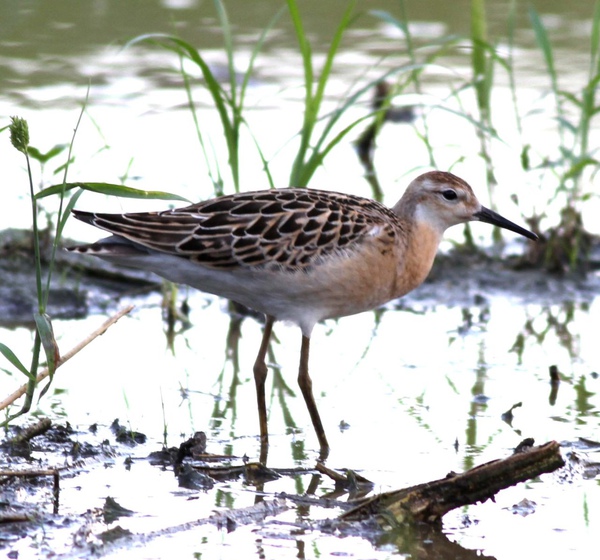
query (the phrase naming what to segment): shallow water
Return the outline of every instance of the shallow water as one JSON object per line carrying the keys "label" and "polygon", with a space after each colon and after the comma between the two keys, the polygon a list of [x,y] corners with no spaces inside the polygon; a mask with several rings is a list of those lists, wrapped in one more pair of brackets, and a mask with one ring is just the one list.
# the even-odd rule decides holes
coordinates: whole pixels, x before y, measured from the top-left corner
{"label": "shallow water", "polygon": [[[578,438],[597,439],[599,410],[596,342],[592,327],[600,311],[597,302],[561,303],[527,302],[527,297],[508,298],[478,290],[468,296],[484,295],[478,302],[454,307],[443,300],[449,288],[436,283],[406,299],[404,306],[326,323],[315,328],[311,360],[315,391],[332,450],[326,465],[335,469],[350,468],[373,482],[376,493],[439,478],[506,455],[525,437],[533,437],[538,444],[554,439],[563,442],[565,458],[574,451],[582,461],[580,469],[570,460],[568,468],[498,493],[495,501],[461,509],[444,517],[444,533],[466,549],[475,549],[495,558],[513,558],[516,553],[577,558],[595,546],[595,527],[600,505],[596,479],[584,476],[583,462],[598,461],[597,452],[578,443]],[[187,527],[179,525],[210,517],[213,512],[252,507],[257,500],[256,487],[241,480],[216,484],[212,490],[192,491],[179,488],[171,470],[149,465],[145,457],[160,448],[164,431],[167,445],[176,445],[198,429],[207,432],[209,453],[233,455],[235,465],[259,457],[257,417],[251,367],[262,329],[252,318],[243,320],[238,344],[226,347],[231,322],[221,300],[190,293],[192,327],[175,337],[174,352],[166,348],[158,295],[137,302],[138,308],[63,366],[53,384],[60,393],[42,400],[38,411],[58,419],[65,418],[80,431],[74,438],[83,444],[108,440],[115,454],[75,461],[39,455],[42,461],[74,465],[61,480],[60,516],[69,517],[103,505],[106,495],[136,513],[107,525],[92,509],[86,527],[96,535],[115,525],[147,537],[147,542],[104,549],[107,557],[162,558],[171,545],[186,556],[195,553],[226,558],[246,556],[295,558],[301,542],[307,558],[345,556],[352,558],[389,558],[409,552],[405,541],[378,545],[371,537],[342,538],[314,529],[306,533],[306,525],[337,516],[340,510],[314,507],[301,511],[288,501],[285,511],[258,524],[240,525],[232,532],[209,523]],[[314,467],[319,448],[303,402],[295,386],[299,338],[297,329],[277,324],[271,359],[295,396],[284,391],[280,382],[273,382],[269,420],[271,443],[268,463],[271,468]],[[96,316],[82,321],[55,321],[60,348],[67,349],[102,321]],[[260,493],[270,502],[281,492],[303,495],[311,482],[310,474],[265,483]],[[123,426],[148,434],[149,443],[130,449],[116,443],[108,427],[116,417]],[[41,549],[71,554],[72,522],[41,540]],[[551,404],[548,367],[555,363],[563,375],[556,401]],[[333,482],[323,477],[315,491],[319,497],[333,491]],[[20,539],[11,549],[31,551],[31,539]],[[510,426],[501,415],[518,403]],[[100,429],[94,437],[87,430],[93,422]],[[440,293],[439,304],[431,303],[432,292]],[[498,536],[507,530],[515,537],[508,540]],[[123,461],[128,455],[135,460],[128,468]],[[269,379],[278,379],[274,365]]]}
{"label": "shallow water", "polygon": [[[600,440],[597,328],[600,316],[595,275],[587,283],[535,280],[521,274],[495,284],[470,266],[468,273],[444,276],[384,310],[317,325],[312,341],[311,366],[318,403],[332,448],[328,467],[355,469],[383,491],[438,478],[508,454],[524,437],[565,442],[564,455],[574,450],[585,461],[599,461],[594,450],[579,446],[578,439]],[[134,300],[137,308],[59,370],[51,393],[36,405],[40,413],[75,426],[82,443],[109,440],[115,451],[74,465],[62,479],[60,516],[53,526],[46,521],[19,539],[3,539],[3,547],[25,558],[56,553],[70,558],[91,554],[72,544],[94,542],[100,532],[117,525],[141,534],[208,517],[212,512],[254,506],[257,488],[239,481],[219,484],[207,491],[181,490],[171,472],[149,465],[144,458],[164,443],[175,446],[199,429],[208,433],[208,452],[258,458],[258,425],[251,368],[261,335],[261,325],[252,318],[243,319],[238,344],[227,346],[232,320],[224,301],[189,291],[192,327],[175,336],[173,351],[167,347],[158,294],[114,300],[94,293],[93,315],[81,320],[53,321],[61,352],[70,348],[120,306]],[[207,3],[90,3],[91,11],[76,2],[14,4],[0,0],[0,114],[27,117],[34,145],[44,149],[69,140],[90,77],[92,83],[88,109],[77,136],[70,180],[117,182],[125,174],[130,186],[174,191],[195,200],[211,193],[173,57],[163,52],[139,47],[121,50],[118,44],[140,33],[176,30],[202,49],[215,66],[223,62],[214,14]],[[497,558],[534,557],[582,558],[594,550],[600,512],[597,476],[588,476],[572,468],[499,493],[496,501],[466,508],[444,517],[444,534],[465,549]],[[289,502],[287,512],[229,531],[209,522],[102,552],[108,558],[159,558],[171,556],[174,546],[181,557],[240,558],[395,558],[417,553],[398,537],[342,536],[297,526],[340,513],[313,507],[307,513]],[[301,77],[290,32],[282,22],[259,60],[259,71],[251,89],[249,121],[271,162],[277,184],[287,185],[294,134],[301,120]],[[270,467],[313,467],[318,444],[295,384],[300,338],[296,328],[277,324],[270,379],[276,378],[270,397]],[[352,84],[398,63],[397,38],[393,28],[365,15],[342,50],[326,101],[331,109]],[[575,84],[587,73],[585,36],[593,3],[581,1],[570,7],[547,2],[540,8],[558,43],[557,64],[566,83]],[[487,193],[475,184],[484,176],[474,133],[450,113],[437,111],[429,122],[439,164],[467,177],[483,200]],[[394,202],[416,167],[428,164],[411,125],[387,126],[377,144],[376,163],[388,202]],[[518,222],[543,200],[534,179],[517,172],[511,143],[498,149],[500,185],[494,196],[503,214]],[[519,102],[529,112],[546,106],[547,79],[523,12],[518,29]],[[419,2],[407,6],[419,40],[468,31],[468,3]],[[1,183],[6,186],[0,217],[4,226],[28,227],[29,214],[22,163],[0,135]],[[310,185],[366,195],[370,192],[349,140],[333,152]],[[273,13],[273,2],[255,2],[252,14],[228,2],[243,62],[257,33]],[[465,49],[457,48],[426,75],[427,94],[437,103],[448,95],[448,75],[468,75]],[[306,24],[320,53],[338,17],[329,3],[312,2],[306,8]],[[86,193],[77,206],[115,211],[161,207],[164,203],[109,200]],[[149,436],[149,443],[129,450],[115,443],[108,427],[114,419]],[[33,337],[28,328],[0,328],[0,339],[26,361]],[[243,188],[264,188],[267,183],[247,139],[243,163]],[[310,475],[274,480],[263,487],[269,501],[279,492],[302,494],[310,485]],[[98,512],[108,495],[136,513],[105,526]],[[197,91],[201,121],[220,151],[218,122],[201,90]],[[497,126],[511,139],[507,89],[497,89]],[[551,404],[548,368],[555,364],[563,375],[556,401]],[[68,223],[68,236],[96,240],[98,233],[85,225]],[[505,3],[493,3],[491,32],[502,34]],[[2,397],[23,380],[5,375],[0,380]],[[527,134],[551,130],[553,125],[539,115]],[[396,2],[359,3],[360,9],[396,9]],[[491,231],[479,224],[473,228],[477,241],[487,245]],[[70,458],[39,455],[41,463],[71,464]],[[60,181],[51,163],[44,171],[45,185]],[[316,493],[322,496],[333,489],[333,482],[322,479]],[[368,96],[347,117],[365,115]],[[555,140],[547,134],[536,143],[540,152]],[[501,416],[518,403],[511,426]],[[525,500],[536,504],[530,509],[513,507]],[[123,464],[126,454],[135,458],[129,469]],[[99,425],[98,435],[88,433],[90,423]],[[520,207],[509,200],[516,191]],[[75,527],[87,529],[74,539]],[[462,239],[458,229],[448,237]]]}

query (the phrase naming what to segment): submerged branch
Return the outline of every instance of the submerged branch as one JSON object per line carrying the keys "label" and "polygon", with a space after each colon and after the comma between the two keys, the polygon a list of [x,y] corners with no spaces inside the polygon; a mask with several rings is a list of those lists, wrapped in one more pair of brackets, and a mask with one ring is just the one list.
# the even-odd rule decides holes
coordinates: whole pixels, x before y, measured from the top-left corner
{"label": "submerged branch", "polygon": [[436,523],[450,510],[490,499],[499,491],[564,466],[564,462],[560,454],[560,446],[556,441],[552,441],[543,445],[516,452],[508,458],[495,460],[479,466],[461,474],[450,473],[446,478],[395,491],[384,493],[362,502],[357,506],[341,515],[342,520],[360,520],[376,518],[380,524],[396,525],[408,522],[419,522]]}

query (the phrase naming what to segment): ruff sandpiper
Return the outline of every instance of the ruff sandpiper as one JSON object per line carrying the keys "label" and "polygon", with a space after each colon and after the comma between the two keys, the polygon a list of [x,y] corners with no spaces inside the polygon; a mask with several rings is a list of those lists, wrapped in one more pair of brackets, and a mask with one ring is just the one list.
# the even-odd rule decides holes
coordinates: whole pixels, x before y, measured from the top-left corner
{"label": "ruff sandpiper", "polygon": [[313,394],[308,365],[310,337],[316,323],[325,319],[341,317],[373,309],[406,294],[421,284],[429,273],[444,231],[451,226],[471,221],[480,221],[495,225],[534,240],[536,235],[482,206],[467,183],[450,172],[432,171],[421,175],[411,182],[401,199],[391,208],[369,199],[333,192],[300,188],[274,189],[223,196],[186,207],[158,212],[113,214],[73,211],[76,218],[109,232],[113,235],[92,244],[72,247],[71,251],[96,256],[117,264],[151,271],[173,282],[183,284],[235,301],[266,315],[263,337],[254,367],[261,440],[261,461],[267,460],[268,434],[265,389],[267,370],[265,359],[274,321],[279,320],[296,324],[302,331],[298,382],[319,441],[322,459],[328,455],[329,446]]}

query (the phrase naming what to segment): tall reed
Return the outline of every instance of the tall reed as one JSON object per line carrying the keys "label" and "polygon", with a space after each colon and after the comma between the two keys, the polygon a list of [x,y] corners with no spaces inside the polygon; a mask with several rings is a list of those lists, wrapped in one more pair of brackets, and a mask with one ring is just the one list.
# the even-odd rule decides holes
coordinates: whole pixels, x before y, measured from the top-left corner
{"label": "tall reed", "polygon": [[[64,171],[62,183],[35,192],[31,160],[37,160],[42,167],[49,161],[63,153],[65,146],[57,145],[45,153],[31,145],[28,122],[21,118],[13,117],[9,126],[11,142],[14,148],[23,155],[25,159],[31,207],[33,257],[37,306],[32,315],[35,325],[34,340],[28,368],[10,347],[0,341],[0,352],[16,371],[27,378],[25,396],[20,409],[11,414],[7,404],[5,419],[0,425],[6,427],[15,419],[29,412],[38,387],[37,375],[44,356],[50,380],[39,392],[38,398],[44,396],[52,384],[55,371],[61,360],[58,344],[54,336],[51,317],[47,314],[51,284],[56,265],[56,258],[65,225],[70,216],[72,210],[82,193],[87,190],[105,195],[144,198],[153,198],[187,200],[182,197],[159,191],[141,191],[121,185],[102,183],[67,183],[69,167],[73,161],[73,150],[75,138],[87,103],[87,97],[79,116],[67,151],[66,162],[57,169]],[[49,196],[59,196],[59,203],[57,213],[50,221],[55,223],[49,256],[42,255],[41,244],[44,233],[40,225],[40,200]]]}
{"label": "tall reed", "polygon": [[[204,86],[208,92],[218,113],[228,156],[227,162],[234,191],[238,193],[241,187],[240,164],[240,137],[243,129],[248,128],[245,116],[245,105],[248,86],[253,73],[256,60],[269,32],[281,14],[281,9],[265,27],[255,43],[250,55],[247,67],[238,80],[235,59],[236,48],[228,15],[224,3],[220,0],[213,0],[224,42],[224,51],[227,62],[227,79],[223,85],[206,59],[196,47],[177,36],[161,34],[149,34],[138,36],[127,44],[130,46],[141,43],[150,43],[175,53],[180,58],[180,70],[188,100],[188,105],[194,121],[197,136],[213,187],[215,196],[223,194],[225,190],[224,172],[220,157],[216,152],[211,140],[203,131],[192,95],[192,80],[183,63],[187,60],[197,67],[204,81]],[[274,186],[267,161],[259,145],[255,141],[255,145],[269,183]]]}
{"label": "tall reed", "polygon": [[32,219],[32,237],[34,253],[34,261],[35,281],[37,300],[37,308],[33,313],[33,317],[36,327],[30,364],[27,368],[9,347],[0,342],[0,351],[16,370],[27,377],[27,388],[24,401],[20,410],[13,414],[8,413],[1,425],[6,426],[14,419],[30,411],[37,384],[37,371],[40,364],[41,352],[44,349],[49,375],[49,382],[40,393],[40,398],[49,389],[60,355],[53,331],[51,319],[46,312],[51,278],[56,251],[57,241],[60,237],[66,219],[65,214],[70,210],[63,211],[64,192],[61,194],[56,233],[45,283],[42,268],[42,258],[40,244],[41,235],[38,220],[39,215],[31,165],[30,151],[35,155],[42,155],[37,149],[31,149],[28,122],[19,117],[11,117],[10,136],[13,147],[25,157],[29,188]]}
{"label": "tall reed", "polygon": [[585,266],[589,244],[589,236],[584,229],[580,205],[592,195],[584,187],[600,170],[600,162],[596,156],[597,149],[590,145],[590,134],[593,121],[600,111],[596,96],[600,78],[600,1],[596,1],[591,21],[592,27],[590,38],[590,61],[587,81],[579,91],[561,86],[559,73],[556,68],[554,49],[550,37],[541,17],[533,6],[529,6],[529,15],[537,44],[542,54],[549,78],[555,113],[556,132],[559,140],[558,151],[551,160],[544,158],[539,165],[541,170],[547,169],[556,180],[557,186],[554,197],[566,201],[561,211],[559,224],[548,232],[548,241],[544,257],[547,268],[562,270],[566,266],[572,270]]}

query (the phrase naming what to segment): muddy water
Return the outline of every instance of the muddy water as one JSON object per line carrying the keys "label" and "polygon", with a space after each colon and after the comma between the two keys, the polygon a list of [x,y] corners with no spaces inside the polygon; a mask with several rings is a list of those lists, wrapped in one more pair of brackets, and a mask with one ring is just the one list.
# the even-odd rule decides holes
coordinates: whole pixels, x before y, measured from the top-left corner
{"label": "muddy water", "polygon": [[[383,491],[437,478],[507,454],[525,437],[563,442],[570,468],[500,493],[497,500],[446,515],[443,532],[465,558],[478,552],[493,558],[540,557],[582,558],[594,549],[600,511],[597,475],[585,465],[599,460],[594,448],[580,440],[600,440],[597,328],[600,318],[597,277],[564,281],[527,273],[509,274],[476,261],[438,269],[433,282],[382,311],[325,323],[315,328],[311,359],[316,394],[332,448],[328,467],[355,469]],[[261,335],[261,324],[249,317],[240,322],[239,338],[229,336],[235,325],[224,301],[183,290],[179,300],[189,297],[191,328],[180,329],[169,349],[160,310],[161,294],[116,296],[114,291],[94,289],[90,280],[73,274],[78,289],[86,291],[92,315],[80,320],[54,320],[61,351],[67,351],[119,307],[133,301],[137,309],[60,369],[51,392],[35,405],[38,412],[75,428],[69,443],[53,452],[34,449],[32,466],[69,466],[61,480],[59,516],[52,516],[52,499],[46,486],[26,497],[18,488],[9,504],[26,504],[35,496],[40,523],[0,529],[0,546],[19,557],[89,557],[94,546],[106,558],[140,558],[185,557],[230,558],[398,558],[435,545],[440,555],[459,554],[436,540],[408,542],[395,535],[338,535],[319,530],[316,521],[337,515],[340,509],[300,508],[289,500],[278,514],[228,530],[217,522],[204,522],[213,512],[255,506],[257,487],[240,480],[219,483],[209,490],[182,490],[170,470],[151,465],[145,458],[164,444],[175,447],[199,429],[208,435],[207,453],[232,455],[234,464],[258,458],[257,419],[251,367]],[[173,57],[147,48],[120,50],[119,43],[140,33],[175,30],[204,49],[213,65],[223,64],[214,13],[207,3],[92,3],[14,4],[0,1],[2,36],[0,44],[0,114],[25,116],[30,122],[33,144],[43,149],[69,140],[90,77],[92,83],[89,106],[78,135],[70,180],[116,181],[123,175],[132,187],[170,189],[194,200],[211,193]],[[293,135],[301,120],[301,78],[288,23],[281,22],[268,43],[251,89],[249,121],[271,163],[277,184],[287,184]],[[271,468],[313,468],[318,446],[295,382],[300,341],[296,329],[278,324],[270,358],[273,383],[270,395]],[[327,95],[330,109],[352,84],[400,62],[395,30],[366,15],[351,32]],[[425,153],[411,125],[386,127],[375,158],[388,202],[394,202],[417,165],[426,165]],[[591,1],[568,7],[545,2],[544,15],[558,41],[557,64],[567,82],[579,81],[586,71],[584,42]],[[437,112],[429,122],[441,168],[454,165],[485,199],[484,189],[476,184],[482,172],[474,135],[446,112]],[[407,4],[416,35],[423,40],[468,31],[468,2],[417,2]],[[3,135],[1,145],[3,200],[0,215],[5,226],[27,227],[29,217],[22,164]],[[528,110],[538,108],[547,82],[524,12],[519,18],[520,100]],[[350,141],[339,147],[316,177],[312,186],[369,194]],[[274,11],[272,2],[257,2],[253,11],[228,3],[244,65],[249,46]],[[503,213],[515,220],[540,203],[537,189],[532,198],[519,189],[520,209],[509,201],[513,185],[521,184],[510,151],[500,153],[507,165],[498,170],[503,189],[495,195]],[[306,27],[320,52],[340,15],[329,2],[306,3]],[[427,94],[438,99],[448,96],[448,73],[468,73],[464,49],[456,49],[426,76]],[[264,484],[265,499],[271,503],[279,493],[302,494],[309,488],[313,474],[300,474]],[[0,339],[26,360],[33,339],[29,328],[0,328]],[[243,189],[267,186],[248,140],[243,159]],[[116,417],[123,425],[148,435],[148,443],[131,448],[117,442],[109,427]],[[80,208],[145,209],[158,204],[108,200],[86,194],[79,202]],[[201,90],[197,91],[201,122],[220,151],[218,122]],[[135,513],[106,524],[101,515],[107,495]],[[139,536],[102,548],[98,535],[118,526]],[[494,3],[490,31],[498,36],[504,31],[504,3]],[[563,378],[556,397],[551,399],[548,368],[556,364]],[[69,236],[94,240],[98,233],[78,224],[68,224]],[[95,457],[73,457],[71,442],[102,449]],[[14,375],[0,378],[1,397],[22,381]],[[363,2],[360,9],[396,9],[396,2]],[[315,491],[319,497],[333,491],[334,483],[323,477]],[[490,232],[482,225],[473,228],[478,242],[487,245]],[[500,88],[498,111],[509,113],[507,92]],[[348,115],[349,120],[365,114],[367,98]],[[47,184],[57,181],[49,164],[42,175]],[[501,416],[516,404],[511,424]],[[520,245],[509,245],[507,253],[520,251]]]}

